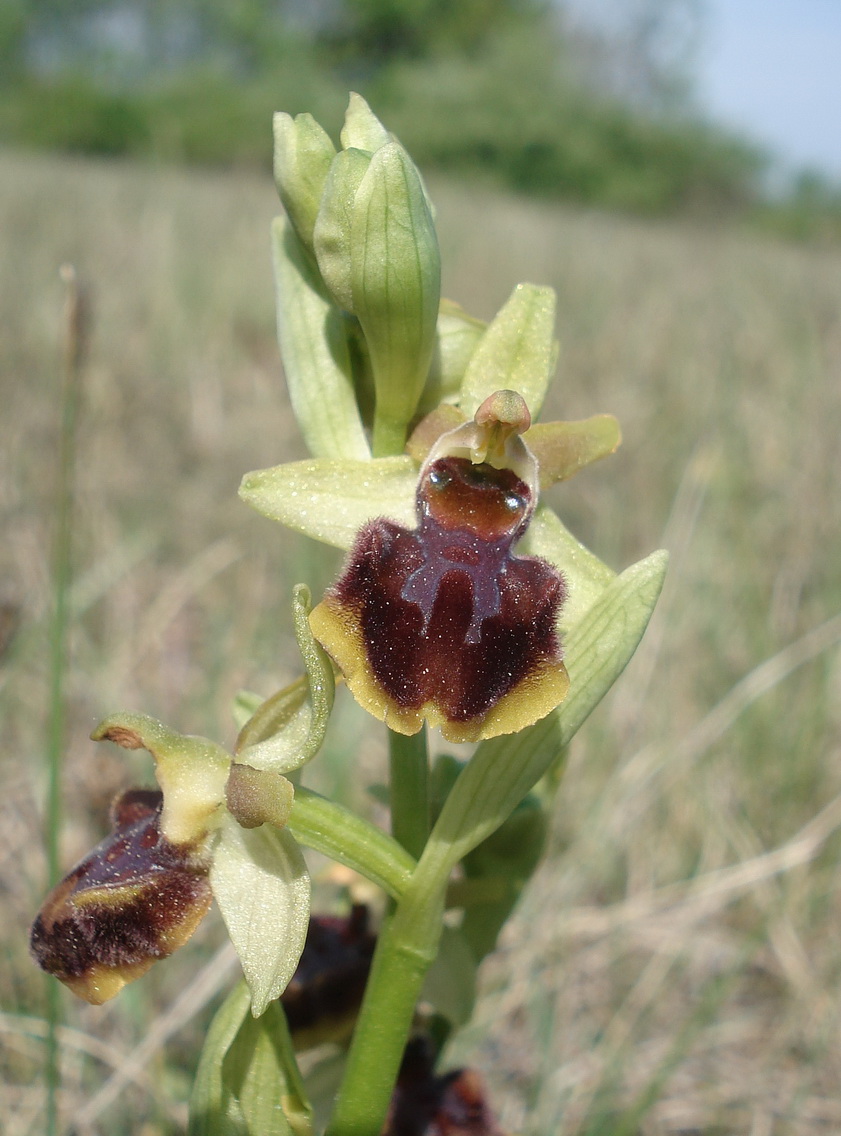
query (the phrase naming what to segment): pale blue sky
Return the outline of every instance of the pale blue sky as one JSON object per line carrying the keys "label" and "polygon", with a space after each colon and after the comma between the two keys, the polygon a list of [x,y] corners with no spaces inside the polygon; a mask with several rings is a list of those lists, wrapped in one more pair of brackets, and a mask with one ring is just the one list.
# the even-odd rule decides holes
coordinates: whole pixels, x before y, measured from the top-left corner
{"label": "pale blue sky", "polygon": [[707,0],[706,38],[698,63],[698,94],[711,116],[743,129],[781,155],[789,165],[819,167],[836,179],[841,179],[841,0]]}

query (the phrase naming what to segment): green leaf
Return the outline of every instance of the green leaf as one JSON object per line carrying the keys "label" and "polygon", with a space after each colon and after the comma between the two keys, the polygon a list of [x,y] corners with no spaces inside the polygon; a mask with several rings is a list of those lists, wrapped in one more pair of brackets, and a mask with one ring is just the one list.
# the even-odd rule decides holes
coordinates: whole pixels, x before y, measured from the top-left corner
{"label": "green leaf", "polygon": [[426,975],[420,999],[430,1003],[440,1015],[447,1019],[455,1029],[467,1024],[472,1013],[475,1001],[477,966],[475,958],[459,929],[444,925],[442,933],[438,953]]}
{"label": "green leaf", "polygon": [[246,983],[240,982],[235,986],[213,1018],[204,1043],[191,1094],[188,1136],[249,1136],[245,1118],[239,1104],[223,1081],[223,1061],[248,1013],[250,1005],[250,995]]}
{"label": "green leaf", "polygon": [[415,413],[432,359],[440,294],[440,256],[435,226],[418,172],[400,143],[392,142],[375,151],[354,199],[350,244],[353,311],[360,321],[368,346],[376,393],[373,450],[377,456],[402,451],[408,425]]}
{"label": "green leaf", "polygon": [[564,574],[567,587],[567,597],[561,612],[559,624],[562,632],[577,623],[616,577],[615,573],[570,533],[551,509],[546,506],[539,506],[530,522],[528,530],[517,548],[518,553],[542,557]]}
{"label": "green leaf", "polygon": [[464,376],[459,405],[467,418],[472,418],[480,404],[490,395],[499,390],[514,390],[523,397],[534,420],[538,417],[554,370],[556,349],[554,338],[555,294],[552,288],[520,283],[490,324],[471,357]]}
{"label": "green leaf", "polygon": [[252,829],[243,829],[229,814],[225,815],[210,874],[211,886],[251,991],[254,1016],[262,1014],[270,1002],[281,994],[293,976],[305,943],[310,911],[310,881],[301,851],[291,834],[265,825]]}
{"label": "green leaf", "polygon": [[341,144],[344,149],[354,148],[372,153],[393,140],[391,135],[372,111],[364,98],[356,92],[351,92],[343,126],[340,135]]}
{"label": "green leaf", "polygon": [[287,773],[299,768],[314,757],[323,743],[333,703],[335,684],[333,666],[327,654],[314,638],[309,623],[311,596],[306,585],[296,585],[293,595],[293,614],[299,647],[307,669],[306,681],[298,681],[265,701],[243,727],[237,740],[236,751],[239,760],[256,769]]}
{"label": "green leaf", "polygon": [[128,749],[146,749],[155,759],[157,780],[165,796],[160,829],[172,844],[192,843],[202,838],[217,824],[220,817],[232,758],[224,749],[208,739],[178,734],[155,719],[143,714],[118,713],[105,718],[91,735],[93,740],[108,740]]}
{"label": "green leaf", "polygon": [[312,1136],[312,1112],[302,1084],[282,1007],[275,1001],[258,1021],[248,1014],[250,998],[246,984],[240,982],[227,998],[212,1022],[202,1053],[191,1098],[189,1136]]}
{"label": "green leaf", "polygon": [[646,628],[662,586],[668,555],[661,550],[633,566],[612,581],[584,615],[565,635],[565,661],[570,677],[570,690],[564,703],[545,718],[518,734],[500,736],[481,743],[460,775],[443,808],[432,833],[423,858],[440,856],[453,867],[497,829],[544,775],[629,662]]}
{"label": "green leaf", "polygon": [[273,116],[274,152],[274,177],[282,204],[301,241],[311,252],[313,240],[313,230],[329,168],[336,153],[335,147],[322,127],[307,112],[294,117],[280,111]]}
{"label": "green leaf", "polygon": [[417,466],[407,454],[368,461],[316,459],[287,464],[246,474],[240,488],[240,496],[259,512],[315,539],[340,548],[349,550],[363,524],[376,517],[384,516],[406,527],[414,527]]}
{"label": "green leaf", "polygon": [[275,280],[278,341],[293,410],[308,448],[316,457],[367,458],[370,452],[356,401],[351,365],[343,318],[329,298],[319,275],[287,219],[279,216],[272,224],[272,243]]}

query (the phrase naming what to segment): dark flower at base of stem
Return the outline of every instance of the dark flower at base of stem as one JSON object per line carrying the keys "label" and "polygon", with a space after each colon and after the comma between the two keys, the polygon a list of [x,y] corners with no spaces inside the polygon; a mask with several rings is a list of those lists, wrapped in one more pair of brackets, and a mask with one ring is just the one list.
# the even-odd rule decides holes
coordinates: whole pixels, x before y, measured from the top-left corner
{"label": "dark flower at base of stem", "polygon": [[114,996],[126,983],[139,977],[158,959],[167,956],[188,940],[210,906],[209,859],[203,844],[174,845],[159,831],[163,796],[159,791],[129,790],[115,800],[111,815],[113,832],[76,866],[48,896],[33,925],[30,946],[38,965],[65,983],[75,994],[96,1005]]}
{"label": "dark flower at base of stem", "polygon": [[347,918],[332,916],[313,916],[310,920],[305,947],[295,974],[282,996],[281,1000],[296,1049],[302,1051],[327,1041],[339,1041],[350,1035],[364,994],[376,941],[375,935],[369,928],[369,913],[366,905],[356,904]]}
{"label": "dark flower at base of stem", "polygon": [[436,1076],[432,1048],[424,1037],[416,1037],[410,1041],[404,1054],[387,1121],[381,1136],[504,1136],[490,1111],[481,1077],[472,1069],[456,1070]]}

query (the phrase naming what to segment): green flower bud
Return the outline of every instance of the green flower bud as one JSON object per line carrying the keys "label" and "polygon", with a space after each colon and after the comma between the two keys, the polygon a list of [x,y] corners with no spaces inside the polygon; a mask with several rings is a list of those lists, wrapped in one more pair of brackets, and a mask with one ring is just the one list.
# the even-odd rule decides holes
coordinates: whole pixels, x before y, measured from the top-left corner
{"label": "green flower bud", "polygon": [[351,92],[343,128],[340,135],[342,148],[346,150],[353,148],[373,153],[382,146],[394,140],[390,134],[372,111],[364,98],[355,92]]}
{"label": "green flower bud", "polygon": [[370,165],[371,153],[353,148],[341,152],[333,159],[326,182],[314,230],[314,249],[322,277],[335,303],[349,313],[354,313],[351,258],[352,225],[356,195]]}
{"label": "green flower bud", "polygon": [[440,259],[433,218],[420,175],[403,147],[389,137],[362,99],[352,98],[342,136],[346,148],[334,157],[326,180],[313,235],[314,248],[321,275],[335,303],[358,319],[366,341],[375,390],[373,441],[375,454],[399,453],[403,448],[408,424],[416,412],[429,370],[435,343],[440,287]]}
{"label": "green flower bud", "polygon": [[301,241],[312,252],[313,230],[329,169],[336,152],[335,147],[324,129],[308,114],[301,114],[293,118],[282,111],[274,115],[273,123],[274,141],[274,177],[282,204]]}
{"label": "green flower bud", "polygon": [[415,413],[429,369],[434,345],[440,293],[440,257],[434,223],[419,174],[399,143],[390,143],[375,153],[354,200],[351,234],[351,278],[354,312],[360,322],[368,344],[376,394],[373,441],[375,455],[402,451],[408,425]]}

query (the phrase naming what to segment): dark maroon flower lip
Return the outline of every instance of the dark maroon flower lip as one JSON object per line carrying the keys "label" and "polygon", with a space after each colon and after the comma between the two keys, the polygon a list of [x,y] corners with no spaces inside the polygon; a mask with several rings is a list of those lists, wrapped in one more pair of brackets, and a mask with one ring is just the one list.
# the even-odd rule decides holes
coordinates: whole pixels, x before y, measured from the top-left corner
{"label": "dark maroon flower lip", "polygon": [[41,967],[65,983],[75,994],[97,1005],[109,999],[126,984],[146,972],[155,960],[167,956],[188,940],[210,906],[209,857],[203,844],[174,845],[159,830],[163,796],[160,791],[133,789],[119,796],[112,807],[112,832],[61,881],[45,901],[33,925],[30,942],[32,953]]}
{"label": "dark maroon flower lip", "polygon": [[[522,729],[549,713],[563,698],[569,685],[556,627],[566,588],[561,574],[544,560],[514,555],[513,545],[524,533],[535,506],[537,470],[515,429],[529,425],[527,411],[500,426],[480,409],[475,422],[458,428],[438,440],[421,471],[416,495],[417,529],[408,529],[383,518],[369,522],[360,532],[339,579],[310,617],[314,633],[340,667],[353,694],[364,707],[401,733],[416,733],[425,721],[440,726],[445,739],[468,742]],[[475,461],[474,448],[488,460]]]}

